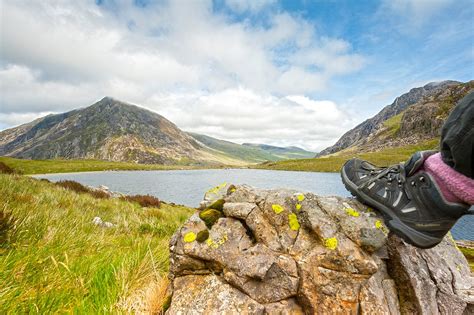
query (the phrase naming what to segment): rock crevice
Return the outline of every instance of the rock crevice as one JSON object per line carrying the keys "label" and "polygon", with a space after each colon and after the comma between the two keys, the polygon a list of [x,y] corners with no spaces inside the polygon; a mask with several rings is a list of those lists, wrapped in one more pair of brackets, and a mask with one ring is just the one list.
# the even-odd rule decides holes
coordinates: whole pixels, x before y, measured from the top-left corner
{"label": "rock crevice", "polygon": [[170,290],[171,302],[167,314],[202,314],[225,313],[260,314],[403,314],[407,313],[426,314],[467,314],[474,304],[474,281],[466,260],[449,237],[433,249],[423,250],[412,247],[393,235],[389,235],[381,217],[374,211],[354,200],[337,197],[323,197],[291,190],[261,190],[246,186],[236,186],[225,184],[210,190],[205,196],[200,210],[193,215],[173,237],[170,243]]}

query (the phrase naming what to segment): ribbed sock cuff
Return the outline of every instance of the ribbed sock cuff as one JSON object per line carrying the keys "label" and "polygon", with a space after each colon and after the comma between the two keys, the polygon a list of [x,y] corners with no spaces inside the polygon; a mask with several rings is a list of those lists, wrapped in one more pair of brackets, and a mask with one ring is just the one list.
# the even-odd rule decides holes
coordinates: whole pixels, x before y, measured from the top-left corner
{"label": "ribbed sock cuff", "polygon": [[444,197],[449,201],[454,202],[463,202],[472,205],[474,204],[474,180],[456,171],[448,165],[443,162],[440,153],[432,155],[425,160],[423,167],[430,175],[434,176],[436,181],[442,192]]}

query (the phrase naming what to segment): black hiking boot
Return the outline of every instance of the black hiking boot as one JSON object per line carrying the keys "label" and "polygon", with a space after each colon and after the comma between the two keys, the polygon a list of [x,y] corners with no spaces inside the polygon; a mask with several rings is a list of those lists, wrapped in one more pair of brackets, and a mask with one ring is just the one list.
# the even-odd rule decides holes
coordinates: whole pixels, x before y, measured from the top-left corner
{"label": "black hiking boot", "polygon": [[433,177],[429,173],[419,170],[426,159],[436,151],[422,151],[416,153],[405,163],[383,168],[377,167],[366,161],[354,158],[346,162],[341,171],[342,181],[347,189],[362,202],[382,212],[387,226],[396,234],[412,245],[422,248],[431,248],[441,242],[443,238],[460,217],[466,214],[473,214],[467,210],[471,206],[461,203],[454,203],[446,201]]}

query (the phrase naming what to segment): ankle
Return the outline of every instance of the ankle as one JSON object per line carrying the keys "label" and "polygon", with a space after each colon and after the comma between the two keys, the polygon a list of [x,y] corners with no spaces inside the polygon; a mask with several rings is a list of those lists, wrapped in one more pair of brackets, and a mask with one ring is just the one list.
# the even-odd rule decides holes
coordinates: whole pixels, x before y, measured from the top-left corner
{"label": "ankle", "polygon": [[474,180],[458,172],[442,161],[440,153],[437,153],[427,158],[424,163],[423,168],[425,171],[433,177],[443,196],[448,202],[474,204]]}

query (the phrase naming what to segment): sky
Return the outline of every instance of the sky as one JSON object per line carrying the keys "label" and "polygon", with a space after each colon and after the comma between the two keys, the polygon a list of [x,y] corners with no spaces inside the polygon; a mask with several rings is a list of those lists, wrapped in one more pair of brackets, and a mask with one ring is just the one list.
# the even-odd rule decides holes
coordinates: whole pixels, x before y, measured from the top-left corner
{"label": "sky", "polygon": [[333,144],[344,132],[377,113],[381,108],[412,88],[434,81],[449,80],[468,81],[474,79],[474,2],[467,0],[385,0],[378,1],[322,0],[186,0],[97,0],[93,1],[61,0],[28,1],[18,0],[0,0],[0,131],[51,113],[59,113],[90,105],[106,96],[141,106],[163,115],[185,131],[195,132],[239,143],[249,142],[288,146],[293,145],[316,151]]}

